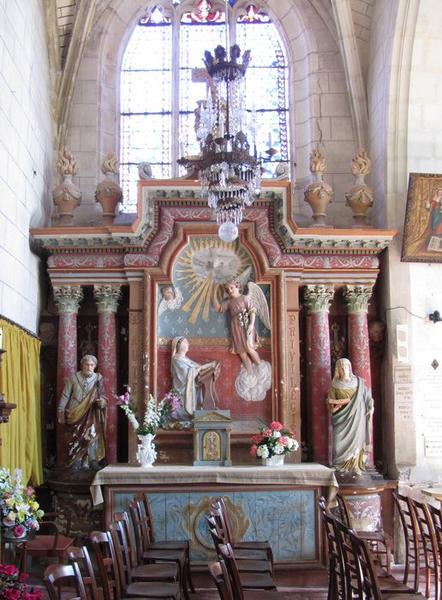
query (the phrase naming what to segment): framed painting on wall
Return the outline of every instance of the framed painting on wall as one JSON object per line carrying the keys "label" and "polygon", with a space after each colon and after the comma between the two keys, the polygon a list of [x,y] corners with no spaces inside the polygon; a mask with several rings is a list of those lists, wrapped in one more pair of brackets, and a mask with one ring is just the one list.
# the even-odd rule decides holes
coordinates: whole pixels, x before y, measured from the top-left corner
{"label": "framed painting on wall", "polygon": [[411,173],[409,179],[402,254],[402,260],[406,262],[442,262],[442,175]]}

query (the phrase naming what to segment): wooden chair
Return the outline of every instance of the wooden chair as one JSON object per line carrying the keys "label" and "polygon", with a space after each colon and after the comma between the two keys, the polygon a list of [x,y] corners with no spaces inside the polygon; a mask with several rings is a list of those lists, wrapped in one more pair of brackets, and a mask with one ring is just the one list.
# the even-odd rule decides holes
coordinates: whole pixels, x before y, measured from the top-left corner
{"label": "wooden chair", "polygon": [[240,573],[233,549],[230,544],[226,544],[219,547],[220,554],[226,565],[227,570],[229,574],[231,586],[233,590],[235,600],[242,600],[242,590],[276,590],[276,586],[271,576],[267,573],[252,573],[248,572]]}
{"label": "wooden chair", "polygon": [[[225,527],[219,513],[219,509],[212,507],[210,516],[206,516],[209,527],[215,529],[219,537],[222,538],[224,544],[229,543],[234,547],[236,559],[265,560],[270,561],[268,551],[260,549],[238,548],[232,545]],[[270,562],[273,572],[273,565],[271,561]]]}
{"label": "wooden chair", "polygon": [[419,579],[420,563],[419,540],[419,531],[415,513],[408,497],[402,495],[397,492],[393,492],[393,499],[398,513],[402,528],[405,547],[405,561],[403,583],[407,585],[410,578],[413,577],[412,590],[418,593],[420,584]]}
{"label": "wooden chair", "polygon": [[[270,562],[267,558],[260,560],[254,560],[247,558],[238,558],[235,553],[236,562],[240,573],[268,573],[268,575],[272,576],[272,566]],[[209,532],[212,538],[218,558],[222,561],[222,556],[219,548],[229,542],[219,536],[215,528],[211,527],[209,522]]]}
{"label": "wooden chair", "polygon": [[28,557],[45,557],[56,558],[58,563],[66,563],[70,547],[74,544],[75,539],[69,536],[70,524],[70,519],[67,520],[67,535],[61,534],[55,520],[58,514],[54,513],[46,513],[38,531],[33,539],[30,540],[25,544],[17,548],[17,553],[21,560],[24,570],[27,571],[27,561]]}
{"label": "wooden chair", "polygon": [[90,538],[96,558],[103,587],[103,592],[104,600],[125,600],[131,597],[145,598],[159,600],[181,600],[179,585],[175,583],[157,582],[145,582],[141,583],[137,582],[126,585],[122,567],[122,559],[119,546],[115,547],[110,532],[92,532]]}
{"label": "wooden chair", "polygon": [[[383,530],[382,525],[377,531],[364,531],[356,530],[359,537],[367,542],[374,555],[378,557],[379,561],[382,566],[382,557],[385,557],[385,568],[388,575],[391,575],[391,562],[393,542],[391,536]],[[352,528],[351,516],[345,499],[341,494],[337,493],[336,498],[338,505],[338,512],[340,520],[348,527]]]}
{"label": "wooden chair", "polygon": [[421,594],[403,590],[402,592],[394,591],[382,590],[380,583],[380,579],[376,574],[371,553],[366,542],[339,520],[334,519],[334,523],[336,534],[339,539],[339,546],[342,552],[343,559],[345,566],[346,590],[346,596],[347,600],[355,600],[359,599],[374,600],[424,600]]}
{"label": "wooden chair", "polygon": [[135,496],[134,500],[138,505],[139,517],[146,527],[143,540],[148,539],[148,550],[181,550],[185,552],[186,558],[186,579],[187,585],[194,594],[195,590],[192,578],[190,559],[190,543],[188,539],[180,540],[158,540],[155,533],[154,523],[151,506],[147,495],[144,493]]}
{"label": "wooden chair", "polygon": [[221,599],[222,600],[233,600],[240,597],[243,600],[295,600],[299,597],[305,598],[305,594],[295,594],[292,592],[287,592],[259,590],[247,590],[241,589],[237,590],[236,595],[230,584],[230,578],[226,567],[224,561],[209,563],[209,571],[214,581]]}
{"label": "wooden chair", "polygon": [[439,599],[440,572],[439,553],[438,545],[431,515],[427,504],[422,503],[410,498],[409,501],[415,513],[420,535],[420,542],[423,552],[423,556],[425,572],[425,596],[429,599],[431,591],[431,580],[434,579],[435,594],[435,598]]}
{"label": "wooden chair", "polygon": [[439,598],[436,597],[436,600],[442,600],[442,535],[442,511],[440,507],[436,507],[432,505],[428,505],[428,507],[432,520],[439,552]]}
{"label": "wooden chair", "polygon": [[103,590],[98,588],[97,582],[88,550],[86,546],[80,547],[76,547],[72,546],[69,551],[68,558],[71,564],[77,564],[82,578],[88,600],[102,600],[103,596]]}
{"label": "wooden chair", "polygon": [[125,583],[129,584],[133,581],[149,581],[180,582],[180,572],[176,565],[172,563],[156,564],[138,564],[136,557],[136,553],[129,543],[126,520],[122,514],[117,516],[114,522],[110,524],[109,529],[114,545],[121,555],[121,562],[123,575]]}
{"label": "wooden chair", "polygon": [[272,571],[274,563],[272,549],[269,541],[258,541],[253,540],[245,541],[246,540],[239,541],[234,538],[229,512],[226,504],[224,498],[218,497],[213,505],[214,508],[218,509],[219,526],[224,532],[226,538],[236,553],[242,550],[258,551],[265,552],[272,565]]}
{"label": "wooden chair", "polygon": [[50,600],[59,600],[59,596],[60,586],[66,583],[75,590],[75,595],[67,595],[63,592],[63,597],[67,600],[88,600],[80,572],[77,564],[75,563],[69,565],[52,564],[47,567],[44,574],[44,581],[48,594]]}
{"label": "wooden chair", "polygon": [[396,593],[382,592],[378,584],[378,580],[376,576],[371,553],[367,543],[352,531],[348,530],[347,534],[352,548],[354,559],[360,567],[357,570],[357,586],[358,592],[355,598],[365,598],[368,600],[391,600],[395,599],[408,600],[425,600],[422,594],[414,592],[398,594]]}
{"label": "wooden chair", "polygon": [[190,565],[189,548],[180,549],[180,548],[175,549],[171,548],[167,549],[151,549],[150,532],[146,519],[143,518],[144,511],[141,501],[133,501],[129,503],[129,512],[125,513],[129,540],[129,544],[134,550],[138,564],[153,563],[158,562],[175,563],[180,571],[180,579],[182,583],[182,588],[185,600],[189,600],[189,592],[190,584],[189,580],[190,572]]}
{"label": "wooden chair", "polygon": [[327,540],[329,569],[328,567],[329,580],[327,600],[346,600],[346,590],[345,569],[342,552],[339,546],[339,539],[336,533],[334,523],[334,518],[327,509],[326,501],[324,497],[320,497],[318,502]]}

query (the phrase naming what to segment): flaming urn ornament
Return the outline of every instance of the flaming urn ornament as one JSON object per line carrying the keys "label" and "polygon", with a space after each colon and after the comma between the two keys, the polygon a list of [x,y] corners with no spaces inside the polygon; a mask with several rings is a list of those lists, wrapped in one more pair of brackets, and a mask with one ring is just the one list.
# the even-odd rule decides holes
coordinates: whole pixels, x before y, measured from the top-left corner
{"label": "flaming urn ornament", "polygon": [[310,170],[314,177],[314,181],[307,187],[304,193],[305,199],[312,209],[313,226],[318,227],[326,227],[326,211],[328,204],[332,201],[333,191],[331,186],[322,179],[327,166],[325,156],[317,148],[312,151],[310,158]]}

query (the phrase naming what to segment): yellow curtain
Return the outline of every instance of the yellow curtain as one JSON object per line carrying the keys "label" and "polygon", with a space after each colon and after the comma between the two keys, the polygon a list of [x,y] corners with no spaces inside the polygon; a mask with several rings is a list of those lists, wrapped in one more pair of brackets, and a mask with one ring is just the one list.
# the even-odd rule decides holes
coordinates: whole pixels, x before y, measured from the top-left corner
{"label": "yellow curtain", "polygon": [[6,352],[0,367],[0,390],[4,395],[6,402],[16,404],[16,408],[12,411],[8,423],[0,425],[0,435],[2,442],[0,449],[0,465],[10,469],[19,468],[23,470],[24,481],[31,481],[35,486],[43,482],[41,434],[40,387],[40,341],[36,339],[18,327],[0,318],[0,327],[3,332],[3,348]]}

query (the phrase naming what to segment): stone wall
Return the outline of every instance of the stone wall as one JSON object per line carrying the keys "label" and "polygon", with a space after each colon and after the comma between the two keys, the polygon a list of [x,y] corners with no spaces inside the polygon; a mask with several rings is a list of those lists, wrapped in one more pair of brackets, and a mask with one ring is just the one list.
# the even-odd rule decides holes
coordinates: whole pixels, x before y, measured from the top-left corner
{"label": "stone wall", "polygon": [[46,32],[42,2],[38,0],[0,0],[0,264],[0,313],[31,330],[36,331],[39,306],[39,260],[29,249],[29,227],[41,225],[47,222],[50,207],[47,202],[52,166],[52,136],[50,83]]}
{"label": "stone wall", "polygon": [[[310,224],[312,211],[304,202],[303,193],[311,178],[309,170],[309,154],[318,141],[329,162],[326,179],[335,190],[334,202],[329,207],[330,223],[342,227],[351,225],[351,210],[346,207],[344,194],[352,185],[351,160],[356,151],[355,139],[344,68],[336,38],[330,7],[324,4],[322,10],[300,0],[263,0],[261,4],[268,11],[283,37],[286,46],[290,74],[289,105],[291,109],[291,138],[292,180],[296,179],[295,194],[295,216],[301,224]],[[78,163],[78,176],[75,181],[83,193],[82,205],[76,212],[76,223],[89,224],[100,221],[100,213],[94,202],[94,189],[101,176],[99,168],[104,155],[112,151],[118,152],[119,72],[122,56],[133,27],[147,5],[144,0],[109,0],[105,8],[97,14],[80,66],[67,122],[61,125],[62,130],[66,130],[66,145],[73,151]],[[367,16],[364,22],[367,28],[371,19]],[[182,2],[178,10],[184,10],[186,2]],[[371,11],[370,1],[363,11]]]}
{"label": "stone wall", "polygon": [[[442,379],[442,323],[428,322],[428,315],[435,310],[442,312],[442,264],[414,264],[410,264],[411,297],[411,312],[427,317],[426,321],[416,318],[411,318],[411,335],[413,374],[416,404],[417,450],[417,466],[412,476],[418,480],[440,481],[442,476],[442,405],[441,401]],[[411,79],[410,83],[408,141],[408,168],[410,172],[442,173],[442,109],[440,99],[442,95],[442,64],[440,59],[442,51],[442,31],[441,4],[436,0],[428,0],[420,3],[413,48]],[[432,365],[435,359],[440,364],[435,370]]]}

